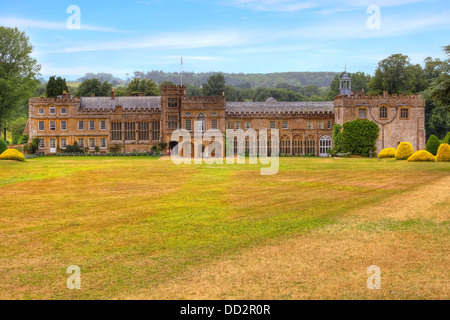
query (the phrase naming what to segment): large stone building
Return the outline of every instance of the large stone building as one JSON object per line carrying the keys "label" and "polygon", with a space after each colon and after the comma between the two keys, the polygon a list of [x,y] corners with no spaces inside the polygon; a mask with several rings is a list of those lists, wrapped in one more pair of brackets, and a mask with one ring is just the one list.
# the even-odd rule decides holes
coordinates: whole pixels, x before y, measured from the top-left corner
{"label": "large stone building", "polygon": [[225,97],[186,97],[186,86],[167,86],[162,88],[162,95],[157,97],[132,96],[128,97],[116,97],[113,90],[111,97],[87,97],[77,98],[65,93],[57,98],[29,98],[29,119],[26,130],[31,139],[40,138],[39,151],[47,153],[54,153],[76,142],[89,152],[99,151],[106,152],[112,145],[124,152],[148,152],[152,146],[160,142],[166,142],[170,150],[176,145],[178,141],[171,141],[171,134],[175,129],[183,128],[192,133],[196,120],[200,125],[200,131],[212,129],[225,133],[225,129],[279,129],[280,138],[279,145],[281,154],[299,155],[312,154],[319,156],[327,156],[327,150],[332,147],[332,127],[335,122],[340,124],[357,119],[368,119],[378,124],[381,130],[377,143],[377,150],[388,147],[397,147],[398,143],[408,140],[416,150],[425,148],[424,110],[425,102],[417,95],[408,96],[398,95],[369,96],[361,92],[351,92],[350,78],[344,73],[340,86],[340,95],[336,96],[334,101],[324,102],[279,102],[270,97],[264,102],[227,102]]}

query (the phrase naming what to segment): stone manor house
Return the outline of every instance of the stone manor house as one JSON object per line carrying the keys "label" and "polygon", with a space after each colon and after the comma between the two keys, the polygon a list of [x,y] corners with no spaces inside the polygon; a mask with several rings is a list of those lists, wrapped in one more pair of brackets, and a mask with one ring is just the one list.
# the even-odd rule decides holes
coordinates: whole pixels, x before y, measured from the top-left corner
{"label": "stone manor house", "polygon": [[[195,120],[200,122],[200,130],[219,130],[224,134],[226,129],[279,129],[279,154],[296,155],[313,154],[317,156],[328,156],[327,152],[332,146],[332,128],[334,123],[342,124],[357,119],[366,119],[376,122],[380,128],[380,133],[376,144],[378,152],[387,147],[396,147],[400,142],[407,141],[417,150],[425,149],[425,122],[424,117],[425,101],[417,95],[389,95],[385,92],[382,96],[369,96],[361,92],[351,92],[351,79],[345,73],[340,81],[340,93],[333,101],[321,102],[279,102],[270,97],[264,102],[227,102],[225,97],[186,97],[186,86],[163,86],[161,96],[143,96],[115,97],[114,89],[110,97],[85,97],[77,98],[65,93],[56,98],[29,98],[29,118],[25,133],[29,135],[30,139],[39,138],[39,151],[52,154],[76,142],[81,147],[93,153],[96,149],[102,152],[108,152],[109,146],[120,146],[120,152],[149,152],[152,146],[160,142],[166,142],[170,150],[179,142],[170,140],[173,131],[181,127],[193,133]],[[195,148],[189,146],[188,150],[193,154]],[[267,145],[270,151],[270,138]]]}

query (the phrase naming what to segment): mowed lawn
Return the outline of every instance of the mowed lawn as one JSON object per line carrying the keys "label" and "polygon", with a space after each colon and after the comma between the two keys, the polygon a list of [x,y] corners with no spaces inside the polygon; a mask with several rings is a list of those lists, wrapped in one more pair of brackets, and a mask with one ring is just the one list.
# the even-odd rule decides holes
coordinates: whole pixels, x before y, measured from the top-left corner
{"label": "mowed lawn", "polygon": [[[261,177],[259,165],[175,165],[171,162],[147,157],[42,157],[23,163],[0,161],[0,299],[449,299],[450,187],[450,163],[409,163],[405,161],[366,159],[281,158],[279,174]],[[68,290],[66,268],[74,264],[81,268],[81,290]],[[381,270],[381,290],[367,290],[367,267],[377,265]]]}

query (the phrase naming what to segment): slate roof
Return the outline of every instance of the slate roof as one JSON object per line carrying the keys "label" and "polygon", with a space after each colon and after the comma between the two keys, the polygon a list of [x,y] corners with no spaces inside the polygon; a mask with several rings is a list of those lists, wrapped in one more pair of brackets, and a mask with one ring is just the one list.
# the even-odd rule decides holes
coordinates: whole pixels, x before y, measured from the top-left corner
{"label": "slate roof", "polygon": [[226,102],[226,112],[332,112],[334,107],[333,101],[307,102],[277,102],[274,98],[270,98],[263,102]]}
{"label": "slate roof", "polygon": [[130,97],[115,97],[114,99],[111,97],[82,97],[80,100],[80,110],[110,109],[113,110],[117,106],[122,106],[123,110],[138,109],[161,109],[161,96],[146,96],[142,97],[136,96],[132,96]]}

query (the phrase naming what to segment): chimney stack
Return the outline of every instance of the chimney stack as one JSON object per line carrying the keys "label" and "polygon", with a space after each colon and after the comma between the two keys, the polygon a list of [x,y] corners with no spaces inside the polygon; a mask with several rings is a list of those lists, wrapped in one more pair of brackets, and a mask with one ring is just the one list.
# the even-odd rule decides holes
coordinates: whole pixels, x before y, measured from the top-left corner
{"label": "chimney stack", "polygon": [[253,97],[253,102],[256,102],[256,97]]}
{"label": "chimney stack", "polygon": [[116,89],[112,88],[112,99],[116,98],[115,97],[115,90]]}
{"label": "chimney stack", "polygon": [[388,95],[388,91],[384,91],[383,93],[383,97],[385,97],[385,99]]}

